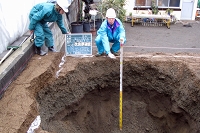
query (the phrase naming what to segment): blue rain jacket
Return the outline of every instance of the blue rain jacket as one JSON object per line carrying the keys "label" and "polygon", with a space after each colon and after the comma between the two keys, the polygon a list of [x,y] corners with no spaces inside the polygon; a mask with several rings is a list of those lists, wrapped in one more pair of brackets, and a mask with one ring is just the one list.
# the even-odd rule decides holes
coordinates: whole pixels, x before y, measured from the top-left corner
{"label": "blue rain jacket", "polygon": [[44,41],[48,48],[49,47],[54,46],[53,38],[52,33],[47,24],[47,22],[56,22],[58,26],[63,34],[66,34],[67,32],[66,28],[64,26],[63,21],[62,14],[58,14],[60,13],[56,11],[55,6],[53,3],[42,3],[35,5],[31,10],[29,16],[30,22],[29,26],[29,30],[34,30],[35,38],[35,44],[37,47],[41,47],[44,43]]}
{"label": "blue rain jacket", "polygon": [[101,26],[97,32],[97,36],[95,40],[96,46],[97,44],[98,53],[100,53],[100,54],[104,52],[106,52],[107,55],[110,51],[110,46],[109,42],[114,43],[111,48],[114,52],[118,52],[120,48],[120,38],[123,38],[125,43],[126,39],[125,32],[125,30],[121,21],[117,18],[116,18],[114,23],[113,26],[110,26],[107,20],[104,20],[102,24],[101,25]]}

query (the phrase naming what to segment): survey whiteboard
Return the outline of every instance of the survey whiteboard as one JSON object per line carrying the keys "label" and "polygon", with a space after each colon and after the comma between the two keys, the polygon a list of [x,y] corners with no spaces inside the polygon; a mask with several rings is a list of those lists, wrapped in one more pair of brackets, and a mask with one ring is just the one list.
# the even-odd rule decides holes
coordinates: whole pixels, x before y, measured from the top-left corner
{"label": "survey whiteboard", "polygon": [[73,33],[71,34],[67,34],[66,36],[66,40],[65,49],[66,55],[92,55],[92,34],[90,33]]}

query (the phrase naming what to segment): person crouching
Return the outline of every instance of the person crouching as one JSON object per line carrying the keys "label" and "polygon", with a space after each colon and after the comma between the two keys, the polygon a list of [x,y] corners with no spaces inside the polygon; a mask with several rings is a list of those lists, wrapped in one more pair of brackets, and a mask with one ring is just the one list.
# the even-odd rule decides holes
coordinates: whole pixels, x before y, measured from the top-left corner
{"label": "person crouching", "polygon": [[[109,57],[114,59],[115,58],[117,57],[114,57],[119,55],[120,45],[120,40],[122,44],[124,44],[126,40],[125,34],[125,30],[121,21],[119,20],[121,19],[116,18],[116,14],[114,9],[113,8],[109,8],[106,13],[106,20],[103,21],[98,31],[97,32],[97,37],[95,38],[95,42],[97,47],[98,53],[96,54],[96,58],[97,57],[101,56],[105,54]],[[113,44],[110,49],[110,43],[114,43]]]}

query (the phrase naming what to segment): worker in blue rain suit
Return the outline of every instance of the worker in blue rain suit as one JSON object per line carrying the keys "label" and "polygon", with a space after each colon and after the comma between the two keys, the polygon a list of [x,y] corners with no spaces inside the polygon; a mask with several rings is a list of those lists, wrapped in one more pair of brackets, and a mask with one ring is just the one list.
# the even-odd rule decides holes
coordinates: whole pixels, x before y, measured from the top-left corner
{"label": "worker in blue rain suit", "polygon": [[[106,19],[101,25],[98,31],[97,32],[97,38],[96,36],[95,41],[98,51],[98,52],[96,55],[96,57],[104,55],[105,52],[107,56],[111,58],[117,58],[114,56],[116,56],[120,55],[118,54],[120,47],[120,40],[122,41],[121,43],[124,44],[126,40],[125,34],[125,30],[121,21],[117,18],[116,19],[116,14],[114,9],[113,8],[109,8],[106,13]],[[108,43],[113,43],[112,47],[110,49],[110,44]]]}
{"label": "worker in blue rain suit", "polygon": [[47,54],[46,53],[46,52],[41,49],[44,43],[48,47],[49,51],[56,52],[54,45],[53,36],[51,31],[49,27],[48,26],[47,22],[56,22],[58,26],[63,34],[67,34],[70,32],[64,27],[62,15],[63,14],[68,11],[68,7],[69,5],[67,1],[65,0],[57,0],[57,2],[56,4],[50,3],[40,3],[34,6],[31,10],[29,16],[30,21],[29,28],[30,32],[35,34],[35,40],[34,40],[37,51],[38,54],[42,56]]}

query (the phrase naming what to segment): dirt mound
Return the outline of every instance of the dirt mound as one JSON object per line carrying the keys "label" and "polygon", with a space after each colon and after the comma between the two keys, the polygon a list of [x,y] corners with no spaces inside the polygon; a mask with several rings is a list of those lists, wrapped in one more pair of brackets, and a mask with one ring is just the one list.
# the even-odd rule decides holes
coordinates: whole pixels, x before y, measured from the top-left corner
{"label": "dirt mound", "polygon": [[123,130],[119,131],[119,87],[120,83],[119,58],[113,60],[105,57],[91,58],[63,57],[65,62],[59,65],[62,54],[58,54],[54,53],[47,56],[41,57],[36,55],[31,60],[27,67],[18,78],[8,89],[0,102],[1,107],[0,112],[1,116],[0,129],[1,132],[26,132],[34,119],[37,115],[41,115],[41,127],[37,132],[42,133],[46,132],[61,133],[72,132],[76,133],[107,132],[115,133],[120,132],[153,132],[158,133],[162,132],[169,133],[195,133],[200,132],[200,103],[198,102],[200,99],[200,69],[199,65],[200,61],[200,57],[187,55],[147,54],[141,55],[125,54],[123,66]]}

